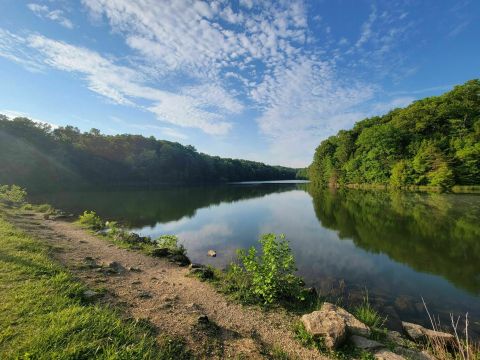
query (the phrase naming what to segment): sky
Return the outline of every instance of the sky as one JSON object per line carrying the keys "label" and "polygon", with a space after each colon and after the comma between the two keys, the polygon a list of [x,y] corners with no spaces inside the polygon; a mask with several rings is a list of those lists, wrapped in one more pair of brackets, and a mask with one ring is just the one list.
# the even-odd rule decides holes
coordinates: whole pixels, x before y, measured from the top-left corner
{"label": "sky", "polygon": [[355,0],[264,0],[200,1],[178,0],[0,0],[0,113],[10,117],[23,116],[55,126],[74,125],[84,131],[96,128],[107,134],[133,133],[193,145],[200,151],[213,155],[261,161],[269,164],[303,167],[311,162],[315,149],[322,140],[366,117],[383,114],[394,108],[405,106],[417,99],[440,94],[465,81],[480,77],[480,0],[389,0],[377,1]]}

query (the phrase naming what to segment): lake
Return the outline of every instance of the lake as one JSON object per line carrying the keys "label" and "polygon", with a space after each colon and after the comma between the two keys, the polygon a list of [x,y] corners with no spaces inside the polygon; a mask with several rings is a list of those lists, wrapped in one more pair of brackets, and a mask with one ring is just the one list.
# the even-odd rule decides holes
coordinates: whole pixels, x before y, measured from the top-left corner
{"label": "lake", "polygon": [[[422,296],[431,312],[440,316],[443,324],[449,324],[449,312],[459,315],[468,312],[473,332],[478,336],[480,331],[480,196],[473,194],[450,194],[354,190],[332,190],[315,188],[309,184],[293,182],[267,182],[185,187],[166,187],[149,191],[129,190],[50,193],[31,196],[33,202],[47,202],[67,212],[78,214],[87,209],[96,211],[102,218],[118,220],[134,231],[155,238],[162,234],[176,234],[185,246],[192,261],[223,267],[235,258],[235,249],[256,246],[260,235],[267,232],[284,233],[290,241],[297,261],[298,271],[308,285],[316,287],[321,294],[343,301],[345,305],[359,303],[367,290],[370,300],[388,319],[390,326],[398,328],[400,319],[428,325],[428,319],[422,304]],[[217,258],[206,256],[209,249],[217,251]]]}

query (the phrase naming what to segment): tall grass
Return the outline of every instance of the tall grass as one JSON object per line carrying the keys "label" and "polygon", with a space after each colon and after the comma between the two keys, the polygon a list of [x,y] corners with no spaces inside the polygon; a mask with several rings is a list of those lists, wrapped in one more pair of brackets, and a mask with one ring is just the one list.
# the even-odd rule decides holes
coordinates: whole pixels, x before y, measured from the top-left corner
{"label": "tall grass", "polygon": [[[459,328],[461,318],[460,316],[456,317],[452,314],[450,314],[450,320],[454,338],[453,342],[446,339],[444,337],[436,336],[429,337],[427,345],[434,356],[440,360],[480,360],[480,346],[472,341],[469,336],[468,329],[469,326],[468,313],[466,313],[463,322],[463,334]],[[423,304],[426,311],[432,327],[433,331],[443,331],[439,320],[432,316],[423,298],[422,299]]]}

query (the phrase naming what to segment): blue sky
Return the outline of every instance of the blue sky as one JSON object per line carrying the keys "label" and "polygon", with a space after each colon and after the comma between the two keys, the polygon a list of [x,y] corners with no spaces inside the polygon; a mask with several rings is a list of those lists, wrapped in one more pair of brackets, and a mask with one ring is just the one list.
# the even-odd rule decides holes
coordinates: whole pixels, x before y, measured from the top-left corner
{"label": "blue sky", "polygon": [[480,0],[404,0],[364,1],[360,0],[274,1],[237,0],[233,1],[143,0],[47,0],[41,1],[1,0],[0,8],[0,112],[10,116],[23,115],[56,125],[74,125],[86,131],[94,127],[107,134],[136,133],[193,145],[200,151],[215,155],[243,158],[277,164],[301,167],[310,164],[315,147],[325,138],[367,116],[382,114],[395,107],[404,106],[416,99],[443,93],[455,85],[480,76]]}

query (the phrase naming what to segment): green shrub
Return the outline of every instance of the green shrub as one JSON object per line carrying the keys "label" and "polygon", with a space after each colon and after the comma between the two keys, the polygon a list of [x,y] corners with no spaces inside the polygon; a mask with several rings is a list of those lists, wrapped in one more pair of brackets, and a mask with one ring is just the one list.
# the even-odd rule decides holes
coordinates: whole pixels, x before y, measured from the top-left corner
{"label": "green shrub", "polygon": [[2,200],[6,202],[16,204],[16,205],[24,203],[27,195],[27,193],[25,189],[20,187],[21,186],[14,185],[8,186],[10,185],[4,185],[0,186],[0,200]]}
{"label": "green shrub", "polygon": [[178,243],[178,237],[174,235],[162,235],[154,241],[156,242],[156,243],[159,248],[165,248],[169,249],[171,253],[175,254],[184,255],[186,254],[186,249],[183,245]]}
{"label": "green shrub", "polygon": [[289,300],[303,300],[302,283],[301,279],[293,274],[296,270],[294,257],[287,241],[284,235],[266,234],[259,240],[262,248],[261,254],[258,254],[256,249],[252,246],[248,251],[242,250],[238,250],[238,255],[241,265],[231,265],[228,277],[233,280],[233,285],[246,295],[251,297],[257,302],[267,305],[278,301]]}
{"label": "green shrub", "polygon": [[104,226],[103,222],[99,216],[93,211],[84,211],[84,213],[83,214],[79,216],[78,222],[82,225],[87,227],[93,230],[100,230],[104,228]]}

